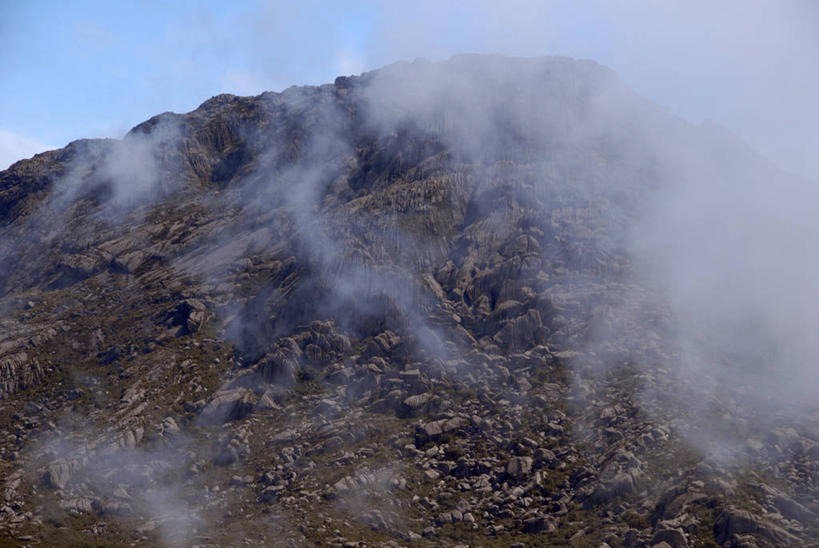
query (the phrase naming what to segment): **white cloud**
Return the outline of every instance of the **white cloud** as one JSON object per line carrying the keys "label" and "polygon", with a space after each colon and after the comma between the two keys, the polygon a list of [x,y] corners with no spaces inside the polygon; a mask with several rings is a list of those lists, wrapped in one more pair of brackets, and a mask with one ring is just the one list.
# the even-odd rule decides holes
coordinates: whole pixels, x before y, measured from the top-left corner
{"label": "white cloud", "polygon": [[25,136],[4,129],[0,129],[0,170],[6,169],[12,164],[20,159],[29,158],[35,154],[50,149],[56,148]]}

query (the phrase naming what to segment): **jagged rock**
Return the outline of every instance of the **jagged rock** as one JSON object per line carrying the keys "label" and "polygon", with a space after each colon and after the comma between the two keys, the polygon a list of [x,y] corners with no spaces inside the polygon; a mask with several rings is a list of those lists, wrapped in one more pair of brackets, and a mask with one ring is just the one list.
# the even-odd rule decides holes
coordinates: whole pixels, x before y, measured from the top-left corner
{"label": "jagged rock", "polygon": [[245,388],[238,388],[218,393],[210,400],[201,412],[200,417],[200,421],[204,424],[220,424],[224,422],[241,419],[248,415],[252,410],[257,399],[253,391]]}
{"label": "jagged rock", "polygon": [[292,384],[295,380],[295,375],[299,365],[299,361],[302,354],[301,350],[295,342],[291,340],[283,343],[276,349],[267,354],[256,364],[256,368],[266,381],[286,385]]}
{"label": "jagged rock", "polygon": [[722,510],[715,519],[715,537],[718,543],[728,543],[733,537],[746,534],[758,535],[773,543],[777,546],[797,545],[800,541],[781,527],[752,514],[748,511],[730,507]]}
{"label": "jagged rock", "polygon": [[506,467],[506,473],[513,478],[519,479],[527,476],[531,473],[533,461],[532,457],[512,457],[509,461]]}
{"label": "jagged rock", "polygon": [[169,316],[168,324],[174,326],[181,326],[187,334],[195,333],[203,326],[206,319],[206,306],[200,301],[196,299],[187,299],[177,304]]}
{"label": "jagged rock", "polygon": [[702,493],[697,491],[691,491],[681,487],[665,494],[660,501],[658,505],[662,510],[662,519],[670,519],[682,513],[691,506],[706,501],[708,497]]}
{"label": "jagged rock", "polygon": [[411,396],[403,400],[403,407],[400,412],[404,416],[415,417],[423,415],[427,412],[429,402],[432,397],[430,393],[424,393]]}
{"label": "jagged rock", "polygon": [[71,478],[75,468],[72,463],[68,461],[61,460],[52,463],[48,465],[45,475],[45,480],[50,487],[61,490],[65,488]]}
{"label": "jagged rock", "polygon": [[36,359],[31,359],[26,352],[19,352],[0,357],[0,397],[7,395],[13,394],[28,387],[33,386],[41,381],[43,374],[43,370],[39,363]]}
{"label": "jagged rock", "polygon": [[424,424],[418,427],[416,431],[416,436],[422,443],[429,440],[434,440],[445,434],[453,432],[466,425],[468,421],[461,417],[456,417],[449,419],[442,419]]}
{"label": "jagged rock", "polygon": [[166,417],[160,425],[161,433],[170,434],[171,435],[180,433],[180,429],[173,417]]}
{"label": "jagged rock", "polygon": [[665,543],[673,548],[683,548],[688,546],[688,542],[685,533],[679,528],[662,527],[664,528],[658,528],[654,534],[651,542],[655,544]]}
{"label": "jagged rock", "polygon": [[544,464],[548,466],[552,466],[559,461],[558,460],[554,453],[550,450],[543,448],[538,448],[534,454],[534,461],[540,464]]}
{"label": "jagged rock", "polygon": [[522,350],[540,343],[539,337],[537,335],[542,325],[542,321],[539,311],[534,309],[519,317],[505,322],[499,331],[493,336],[498,344],[512,351]]}
{"label": "jagged rock", "polygon": [[64,499],[59,502],[60,509],[72,514],[88,514],[94,512],[94,502],[91,498],[79,497],[77,498]]}
{"label": "jagged rock", "polygon": [[327,399],[322,399],[317,405],[315,410],[317,414],[322,415],[326,417],[334,417],[338,415],[341,411],[340,406],[335,401]]}
{"label": "jagged rock", "polygon": [[619,472],[608,480],[597,484],[591,494],[589,500],[594,504],[604,504],[618,497],[631,493],[634,488],[634,479],[632,475],[624,472]]}
{"label": "jagged rock", "polygon": [[783,515],[789,518],[807,522],[810,522],[817,519],[816,514],[801,504],[781,493],[776,493],[773,498],[773,502]]}
{"label": "jagged rock", "polygon": [[266,391],[260,396],[258,401],[255,406],[255,409],[261,411],[272,410],[276,410],[282,408],[275,400],[275,398],[272,392],[268,390]]}

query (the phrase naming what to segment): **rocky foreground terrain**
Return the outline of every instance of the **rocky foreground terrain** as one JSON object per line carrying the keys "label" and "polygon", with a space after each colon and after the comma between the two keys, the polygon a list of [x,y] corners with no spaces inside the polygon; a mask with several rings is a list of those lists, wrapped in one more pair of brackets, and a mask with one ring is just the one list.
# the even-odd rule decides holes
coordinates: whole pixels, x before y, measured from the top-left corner
{"label": "rocky foreground terrain", "polygon": [[[744,353],[724,350],[714,330],[691,338],[679,337],[678,310],[635,235],[648,231],[656,197],[705,179],[714,186],[788,179],[737,139],[714,125],[690,126],[626,88],[611,71],[588,61],[461,56],[443,63],[402,63],[319,87],[296,87],[255,97],[215,96],[187,115],[164,113],[136,127],[122,140],[82,140],[17,163],[0,175],[0,545],[269,546],[752,546],[819,546],[819,417],[816,402],[765,371],[778,355],[743,346]],[[690,340],[709,350],[694,368]]]}

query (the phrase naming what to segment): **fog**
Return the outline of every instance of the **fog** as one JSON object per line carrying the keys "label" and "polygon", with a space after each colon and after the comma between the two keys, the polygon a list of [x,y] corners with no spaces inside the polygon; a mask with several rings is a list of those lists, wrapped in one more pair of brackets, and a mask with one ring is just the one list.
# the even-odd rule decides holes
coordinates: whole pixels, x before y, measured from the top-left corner
{"label": "fog", "polygon": [[[88,249],[121,228],[126,221],[141,221],[154,204],[178,191],[185,181],[171,175],[179,171],[180,127],[172,117],[159,119],[152,125],[150,133],[136,130],[121,139],[80,140],[73,142],[60,152],[58,157],[62,164],[59,171],[48,176],[47,195],[41,200],[33,199],[30,211],[16,219],[5,219],[0,231],[0,291],[7,292],[17,283],[28,284],[54,274],[48,261],[54,259],[57,251]],[[19,267],[19,262],[33,248],[41,251],[29,257],[28,272]],[[35,197],[33,191],[23,202]]]}
{"label": "fog", "polygon": [[[26,274],[17,268],[26,248],[71,243],[82,250],[99,243],[96,238],[139,223],[158,203],[179,204],[177,191],[195,191],[218,228],[184,247],[167,264],[180,276],[203,281],[203,294],[218,286],[219,333],[235,345],[241,367],[255,367],[259,376],[239,380],[262,392],[266,383],[292,388],[286,380],[264,374],[265,363],[284,355],[298,367],[304,358],[280,339],[307,330],[312,320],[333,320],[333,330],[358,340],[394,329],[406,339],[395,367],[424,365],[426,375],[471,381],[469,368],[486,367],[475,350],[511,354],[524,348],[501,348],[498,336],[476,342],[455,311],[484,308],[504,320],[501,304],[534,294],[538,324],[524,343],[549,344],[552,352],[577,351],[577,359],[567,360],[577,389],[586,378],[601,378],[630,360],[637,371],[663,376],[663,383],[638,389],[638,398],[655,419],[682,409],[676,428],[706,453],[732,454],[736,448],[712,413],[725,409],[761,429],[816,413],[819,295],[813,275],[819,265],[819,187],[812,181],[819,169],[808,152],[816,141],[810,90],[817,88],[809,48],[816,36],[803,24],[816,14],[810,3],[743,11],[738,3],[711,10],[695,38],[686,31],[708,7],[636,9],[605,3],[594,14],[565,5],[519,2],[503,9],[481,2],[468,11],[422,2],[413,12],[385,8],[374,40],[364,50],[345,50],[344,68],[352,70],[384,58],[432,57],[399,62],[353,79],[346,104],[329,88],[298,88],[258,97],[260,119],[233,126],[244,163],[223,180],[197,181],[183,161],[189,130],[177,116],[163,116],[120,139],[74,143],[66,154],[65,171],[51,181],[50,194],[18,226],[4,227],[5,243],[0,243],[0,289],[8,290]],[[156,522],[162,542],[187,542],[202,520],[182,501],[182,487],[172,482],[158,489],[159,480],[189,464],[187,440],[166,438],[158,449],[119,446],[84,463],[74,475],[103,498],[115,498],[116,485],[95,475],[96,468],[135,468],[146,477],[124,478],[137,511]],[[522,235],[544,256],[536,267],[523,260],[480,301],[446,286],[446,267],[479,287],[477,272],[503,263],[517,252],[503,252]],[[367,513],[390,496],[400,469],[383,468],[368,488],[351,489],[336,502],[343,512]],[[296,259],[248,293],[234,275],[237,263],[259,257],[289,260]],[[552,321],[562,296],[574,292],[584,307],[575,332]],[[590,60],[466,55],[439,61],[458,48],[507,53],[581,53]],[[416,192],[414,185],[429,185],[413,205],[424,222],[408,223],[388,192]],[[47,456],[75,460],[85,449],[60,440],[41,440]],[[561,271],[523,277],[548,265],[552,252],[562,255]],[[450,24],[473,33],[455,32],[448,43],[439,38]],[[601,29],[632,28],[621,35],[587,36]],[[720,81],[718,74],[728,65],[742,74]],[[293,287],[284,287],[281,274],[299,273]],[[85,427],[78,437],[103,438],[94,427]],[[233,377],[220,390],[238,387]],[[585,29],[585,42],[573,34]]]}
{"label": "fog", "polygon": [[615,70],[627,85],[693,123],[710,118],[731,129],[787,170],[819,181],[819,164],[811,152],[819,145],[814,129],[819,123],[813,104],[819,87],[816,52],[819,48],[819,8],[810,1],[761,2],[728,1],[717,4],[702,1],[674,3],[600,1],[582,5],[572,2],[538,2],[519,0],[501,6],[489,1],[460,6],[421,1],[412,8],[392,8],[379,19],[377,38],[371,48],[362,49],[365,63],[384,64],[398,58],[427,57],[438,60],[460,52],[495,53],[524,56],[559,55],[593,59]]}
{"label": "fog", "polygon": [[[4,19],[3,46],[14,54],[7,59],[9,121],[37,106],[29,116],[32,127],[2,127],[17,134],[15,142],[34,139],[58,146],[79,137],[120,137],[122,129],[164,110],[188,111],[213,94],[224,91],[244,95],[281,90],[292,84],[321,84],[340,74],[354,74],[404,59],[423,57],[438,61],[460,53],[496,53],[519,56],[562,55],[595,60],[615,70],[629,86],[695,124],[709,117],[735,132],[788,171],[819,180],[816,131],[819,115],[813,105],[818,89],[819,8],[810,0],[704,2],[667,3],[594,0],[589,2],[515,0],[502,5],[484,1],[456,4],[422,0],[411,5],[363,1],[332,9],[321,3],[305,2],[297,6],[275,1],[253,2],[227,14],[206,5],[187,5],[164,15],[158,6],[134,6],[123,11],[98,9],[93,17],[79,9],[66,16],[77,17],[74,39],[85,45],[84,58],[70,58],[73,49],[59,43],[33,44],[51,53],[52,69],[41,76],[31,40],[43,40],[40,34],[25,33],[26,25],[37,21],[37,31],[50,29],[48,20],[33,11],[10,10]],[[115,22],[153,18],[158,26],[151,47]],[[54,87],[52,80],[64,75],[66,85]],[[27,84],[31,89],[27,98],[18,90]],[[63,27],[51,33],[60,39]]]}
{"label": "fog", "polygon": [[[575,196],[590,203],[608,229],[594,238],[597,254],[626,254],[632,264],[623,282],[632,287],[608,313],[608,321],[629,327],[597,331],[594,323],[588,328],[585,346],[573,349],[604,356],[603,348],[618,347],[637,353],[651,333],[664,341],[663,364],[644,359],[640,367],[668,369],[671,382],[679,381],[680,393],[648,391],[642,395],[649,407],[687,407],[694,426],[708,430],[714,402],[754,411],[760,421],[809,413],[817,391],[816,343],[811,335],[817,297],[811,275],[819,257],[810,245],[819,235],[815,219],[816,187],[772,164],[731,132],[710,121],[694,126],[632,91],[613,71],[594,62],[559,58],[524,60],[505,57],[462,56],[440,63],[427,61],[401,62],[367,76],[361,91],[362,116],[353,119],[334,105],[323,91],[292,89],[283,95],[297,106],[311,100],[312,107],[295,151],[285,143],[265,139],[254,145],[263,151],[252,173],[241,175],[225,204],[246,211],[258,229],[262,211],[278,211],[268,227],[272,235],[291,225],[310,276],[325,290],[312,296],[313,314],[334,319],[344,331],[357,331],[363,315],[384,313],[372,298],[386,296],[409,332],[431,334],[416,341],[429,357],[445,362],[456,348],[451,326],[432,325],[426,319],[434,299],[418,278],[441,234],[405,233],[383,212],[357,211],[343,218],[333,209],[348,187],[357,123],[387,142],[404,142],[395,154],[415,151],[419,141],[450,154],[444,164],[474,172],[469,209],[488,212],[485,229],[501,240],[516,234],[514,219],[480,193],[504,178],[504,165],[525,165],[533,178],[537,214],[546,219],[553,215],[550,200]],[[275,293],[263,293],[232,320],[232,337],[242,347],[288,333],[304,318]],[[622,352],[597,364],[600,374],[620,364]],[[642,313],[646,306],[663,312],[663,322],[654,325]],[[265,299],[278,304],[268,310]]]}
{"label": "fog", "polygon": [[[181,433],[173,420],[163,422],[148,443],[143,443],[144,427],[138,426],[115,431],[111,426],[92,425],[69,411],[61,416],[59,425],[52,431],[41,435],[27,450],[29,456],[45,470],[44,481],[54,489],[65,490],[81,487],[81,495],[50,502],[47,509],[51,513],[75,515],[91,512],[124,515],[134,512],[146,518],[141,527],[143,532],[154,532],[163,545],[171,546],[191,543],[194,530],[202,527],[202,519],[186,498],[191,496],[191,489],[185,490],[183,483],[187,469],[191,465],[190,450],[195,442]],[[198,484],[193,490],[198,497],[208,497],[202,485]]]}
{"label": "fog", "polygon": [[675,158],[676,150],[659,150],[674,160],[670,179],[672,184],[649,199],[647,215],[632,233],[633,247],[643,274],[654,279],[667,297],[675,313],[674,333],[679,337],[690,373],[703,379],[715,374],[721,383],[713,389],[718,394],[749,382],[753,388],[745,397],[757,404],[774,403],[777,409],[814,403],[819,387],[816,338],[810,334],[817,319],[817,292],[811,276],[819,262],[819,254],[812,244],[819,235],[819,225],[816,221],[817,186],[790,176],[762,160],[722,129],[705,125],[702,146],[707,159]]}
{"label": "fog", "polygon": [[[409,120],[426,130],[435,116],[447,118],[440,136],[466,162],[491,165],[494,160],[530,161],[540,156],[548,163],[536,177],[545,184],[551,169],[566,169],[563,183],[609,200],[612,205],[601,214],[612,218],[611,232],[596,244],[602,248],[624,245],[634,265],[627,281],[658,291],[656,306],[670,306],[671,318],[667,333],[680,352],[679,359],[665,365],[694,387],[694,398],[719,398],[741,393],[742,403],[763,415],[789,411],[797,416],[814,404],[819,388],[816,338],[810,335],[816,322],[817,293],[812,280],[819,256],[813,245],[819,235],[816,219],[817,187],[788,174],[757,154],[739,138],[713,123],[692,126],[639,98],[602,67],[558,60],[527,64],[504,58],[484,59],[472,66],[468,56],[439,66],[419,63],[380,73],[371,86],[373,110],[381,123],[394,124]],[[601,149],[614,156],[602,181],[596,180],[587,155],[575,167],[562,165],[565,160],[553,160],[578,147],[586,155]],[[619,211],[617,195],[622,192],[639,195],[634,211]],[[629,297],[615,316],[640,307],[629,301],[645,297]],[[590,351],[608,342],[591,333]],[[633,180],[640,169],[648,170],[648,181]],[[607,336],[628,339],[631,334],[615,331]],[[619,234],[621,215],[628,219],[624,232]],[[501,234],[509,232],[496,225],[492,230]],[[699,408],[702,401],[690,401],[691,408]],[[395,111],[407,117],[396,121]],[[706,415],[696,419],[708,424]]]}

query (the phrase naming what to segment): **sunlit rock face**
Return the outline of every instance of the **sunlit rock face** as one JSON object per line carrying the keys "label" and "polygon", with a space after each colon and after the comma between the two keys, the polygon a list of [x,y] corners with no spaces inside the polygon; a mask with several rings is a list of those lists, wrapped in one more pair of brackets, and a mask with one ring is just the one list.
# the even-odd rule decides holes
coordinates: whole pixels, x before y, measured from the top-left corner
{"label": "sunlit rock face", "polygon": [[815,190],[771,166],[729,133],[713,125],[691,126],[632,92],[606,67],[574,59],[460,56],[441,63],[401,63],[318,87],[296,87],[255,97],[215,96],[187,115],[164,113],[134,128],[123,140],[78,141],[14,165],[0,175],[0,416],[8,430],[0,445],[0,467],[6,503],[0,511],[0,536],[51,544],[105,543],[306,545],[315,543],[597,545],[801,545],[816,537],[817,418],[813,296]]}

